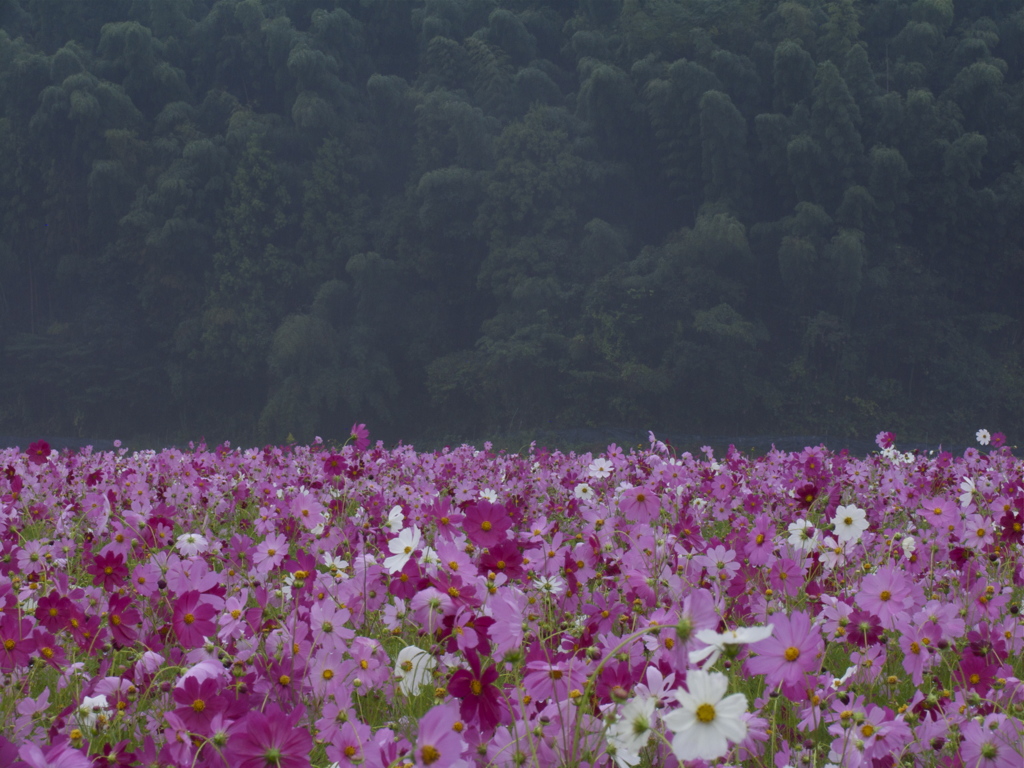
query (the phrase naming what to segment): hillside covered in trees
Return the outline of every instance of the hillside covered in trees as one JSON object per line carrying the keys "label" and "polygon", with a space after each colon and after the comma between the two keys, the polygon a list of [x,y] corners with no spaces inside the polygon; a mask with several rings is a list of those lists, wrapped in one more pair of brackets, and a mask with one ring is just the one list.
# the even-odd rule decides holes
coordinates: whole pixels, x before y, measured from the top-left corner
{"label": "hillside covered in trees", "polygon": [[884,427],[910,437],[972,434],[980,425],[1024,435],[1024,13],[1018,0],[578,0],[0,0],[0,432],[267,440],[344,437],[357,419],[392,439],[537,427],[624,424],[657,429],[870,435]]}

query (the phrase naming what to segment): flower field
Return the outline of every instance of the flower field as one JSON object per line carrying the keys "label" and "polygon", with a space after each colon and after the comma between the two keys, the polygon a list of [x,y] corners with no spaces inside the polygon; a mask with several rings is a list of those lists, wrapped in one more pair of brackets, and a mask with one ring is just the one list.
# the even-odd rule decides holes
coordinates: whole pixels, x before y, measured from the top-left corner
{"label": "flower field", "polygon": [[649,447],[580,455],[534,448],[519,456],[465,447],[431,453],[371,444],[361,424],[348,443],[241,450],[226,445],[151,452],[54,452],[43,442],[0,453],[0,766],[69,768],[128,766],[287,768],[672,766],[1020,768],[1024,763],[1024,625],[1021,620],[1024,467],[1000,436],[978,431],[983,450],[968,449],[963,456],[904,454],[882,432],[877,453],[859,458],[820,447],[753,458],[736,452],[676,455],[652,435]]}

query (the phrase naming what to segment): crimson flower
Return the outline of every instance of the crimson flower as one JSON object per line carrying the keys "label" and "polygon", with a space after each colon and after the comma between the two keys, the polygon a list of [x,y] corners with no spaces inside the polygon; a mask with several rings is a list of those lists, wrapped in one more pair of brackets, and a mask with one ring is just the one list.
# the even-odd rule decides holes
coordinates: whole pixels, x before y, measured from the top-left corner
{"label": "crimson flower", "polygon": [[93,557],[93,561],[87,568],[87,572],[94,576],[94,585],[102,586],[105,591],[112,592],[128,579],[128,571],[123,554],[111,552],[104,555],[97,555]]}
{"label": "crimson flower", "polygon": [[481,556],[479,563],[479,571],[484,574],[491,572],[496,574],[503,573],[510,579],[520,578],[524,575],[523,562],[523,556],[516,544],[512,541],[505,540],[490,548]]}
{"label": "crimson flower", "polygon": [[197,648],[203,644],[205,637],[211,636],[216,633],[216,625],[212,619],[216,616],[217,612],[212,606],[200,602],[201,596],[198,591],[193,590],[182,594],[175,605],[172,621],[172,627],[182,646],[187,649]]}
{"label": "crimson flower", "polygon": [[195,675],[189,675],[184,679],[183,683],[174,689],[173,696],[176,703],[180,705],[174,712],[190,731],[203,735],[208,735],[211,721],[217,715],[223,713],[227,706],[227,699],[219,694],[220,686],[216,677],[209,677],[200,682]]}
{"label": "crimson flower", "polygon": [[233,732],[226,747],[226,754],[229,764],[238,768],[310,768],[309,754],[313,747],[313,738],[306,729],[297,727],[297,723],[303,712],[300,707],[287,715],[272,703],[265,713],[251,711]]}
{"label": "crimson flower", "polygon": [[138,633],[131,627],[139,624],[141,620],[141,615],[138,610],[132,607],[130,597],[113,594],[108,601],[108,621],[114,641],[123,646],[128,646],[134,643]]}
{"label": "crimson flower", "polygon": [[880,619],[875,615],[866,611],[853,611],[848,618],[850,622],[847,628],[847,639],[852,643],[862,648],[879,643],[883,632],[883,628]]}
{"label": "crimson flower", "polygon": [[32,638],[35,650],[39,657],[56,669],[64,669],[68,662],[63,647],[57,644],[57,640],[52,633],[41,627],[37,627],[33,633]]}
{"label": "crimson flower", "polygon": [[467,536],[474,545],[483,548],[495,547],[502,541],[506,539],[506,533],[511,526],[512,522],[507,510],[504,506],[492,503],[486,500],[480,500],[467,507],[464,513],[463,529]]}
{"label": "crimson flower", "polygon": [[460,715],[465,721],[478,724],[482,731],[489,731],[495,728],[501,719],[500,689],[493,683],[498,677],[498,671],[494,665],[482,670],[477,653],[472,649],[467,649],[464,653],[471,669],[460,669],[453,674],[449,682],[448,691],[451,695],[461,700]]}
{"label": "crimson flower", "polygon": [[36,465],[40,465],[46,462],[51,452],[51,448],[47,442],[43,440],[39,440],[29,446],[26,453],[30,462]]}
{"label": "crimson flower", "polygon": [[5,612],[0,623],[0,671],[7,673],[29,664],[29,655],[35,648],[35,644],[30,636],[32,632],[32,621],[27,618],[20,618],[12,612]]}
{"label": "crimson flower", "polygon": [[70,619],[72,604],[69,598],[60,594],[54,589],[48,595],[40,599],[34,615],[39,624],[52,632],[57,632],[67,627]]}

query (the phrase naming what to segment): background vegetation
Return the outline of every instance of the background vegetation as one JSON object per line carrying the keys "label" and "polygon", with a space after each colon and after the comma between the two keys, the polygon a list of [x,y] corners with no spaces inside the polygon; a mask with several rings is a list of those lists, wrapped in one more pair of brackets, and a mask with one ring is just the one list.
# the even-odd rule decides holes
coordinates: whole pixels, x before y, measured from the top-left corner
{"label": "background vegetation", "polygon": [[885,427],[910,438],[971,434],[982,424],[1014,435],[1024,431],[1024,84],[1024,13],[1018,0],[786,0],[422,0],[0,0],[0,432],[267,440],[343,436],[356,419],[391,439],[610,424],[669,430],[867,436]]}

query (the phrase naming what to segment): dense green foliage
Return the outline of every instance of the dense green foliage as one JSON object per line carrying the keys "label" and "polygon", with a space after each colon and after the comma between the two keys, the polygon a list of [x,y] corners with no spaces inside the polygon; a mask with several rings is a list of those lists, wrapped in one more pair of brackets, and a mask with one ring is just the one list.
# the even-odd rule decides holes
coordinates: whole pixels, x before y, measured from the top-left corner
{"label": "dense green foliage", "polygon": [[474,435],[505,429],[614,423],[659,429],[773,431],[860,436],[888,428],[910,437],[969,434],[981,424],[1013,434],[1024,431],[1024,13],[1018,0],[579,0],[0,0],[0,432],[232,437],[237,440],[344,435],[357,418],[385,436]]}

